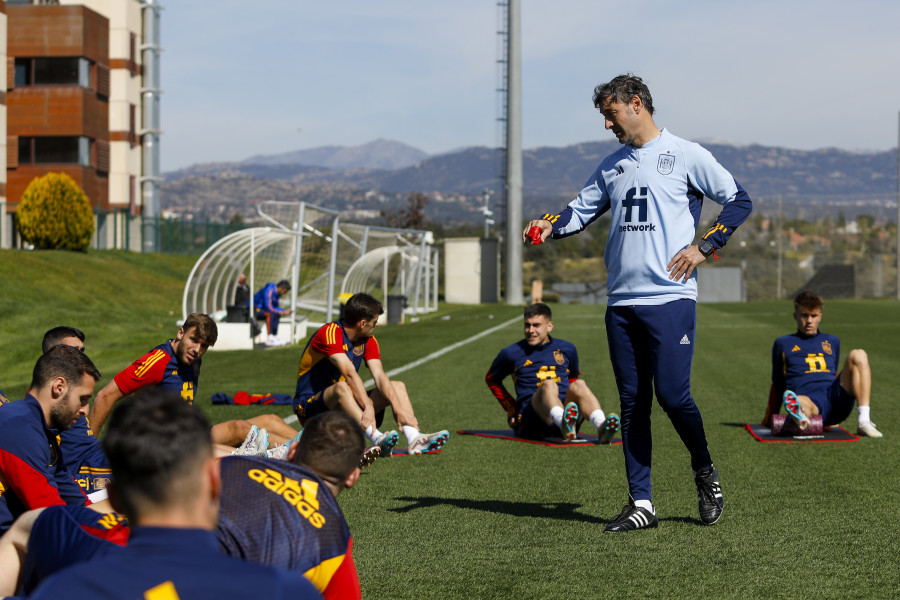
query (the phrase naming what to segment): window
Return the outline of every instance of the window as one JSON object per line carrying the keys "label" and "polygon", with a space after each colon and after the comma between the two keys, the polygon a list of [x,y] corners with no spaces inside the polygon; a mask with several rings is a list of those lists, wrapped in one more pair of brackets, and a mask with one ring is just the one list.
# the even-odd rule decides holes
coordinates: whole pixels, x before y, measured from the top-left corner
{"label": "window", "polygon": [[87,88],[91,88],[91,62],[85,58],[77,57],[52,57],[48,58],[15,58],[15,86],[42,85],[77,85]]}
{"label": "window", "polygon": [[57,136],[25,137],[19,136],[18,143],[19,165],[32,164],[77,164],[83,166],[91,166],[91,139],[84,136],[61,137]]}
{"label": "window", "polygon": [[136,106],[133,104],[129,104],[129,141],[131,146],[134,147],[137,143],[136,120]]}

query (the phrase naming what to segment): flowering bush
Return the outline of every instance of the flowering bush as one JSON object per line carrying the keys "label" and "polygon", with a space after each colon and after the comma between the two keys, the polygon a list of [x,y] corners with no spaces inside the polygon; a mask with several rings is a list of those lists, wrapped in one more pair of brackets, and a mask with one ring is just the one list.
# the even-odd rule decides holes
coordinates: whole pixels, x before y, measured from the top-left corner
{"label": "flowering bush", "polygon": [[89,247],[94,231],[93,211],[86,195],[70,176],[64,173],[49,173],[33,180],[26,189],[17,210],[18,229],[23,239],[40,249],[64,249],[84,251]]}

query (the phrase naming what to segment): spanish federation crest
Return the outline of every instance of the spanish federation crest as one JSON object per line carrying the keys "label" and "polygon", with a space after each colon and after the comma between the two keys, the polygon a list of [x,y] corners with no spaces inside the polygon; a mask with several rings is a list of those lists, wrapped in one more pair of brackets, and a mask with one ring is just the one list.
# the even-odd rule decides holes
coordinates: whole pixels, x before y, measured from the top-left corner
{"label": "spanish federation crest", "polygon": [[833,354],[832,353],[832,347],[829,341],[823,341],[822,344],[822,348],[825,353],[829,355]]}
{"label": "spanish federation crest", "polygon": [[352,351],[354,356],[361,356],[364,354],[365,348],[365,344],[359,344],[361,345],[356,345],[353,347],[353,351]]}
{"label": "spanish federation crest", "polygon": [[672,173],[674,169],[675,161],[674,155],[670,154],[663,154],[659,156],[657,168],[658,172],[663,175],[668,175]]}
{"label": "spanish federation crest", "polygon": [[565,362],[565,357],[561,350],[554,350],[554,352],[553,352],[555,360],[558,365],[563,365]]}

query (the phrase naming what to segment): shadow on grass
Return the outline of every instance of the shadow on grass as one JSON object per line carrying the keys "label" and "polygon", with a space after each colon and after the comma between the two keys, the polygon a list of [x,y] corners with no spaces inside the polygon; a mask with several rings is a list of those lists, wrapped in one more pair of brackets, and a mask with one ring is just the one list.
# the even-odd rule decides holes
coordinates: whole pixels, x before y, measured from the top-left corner
{"label": "shadow on grass", "polygon": [[547,518],[560,520],[599,524],[608,524],[609,520],[577,512],[582,505],[575,503],[560,503],[556,502],[540,503],[516,502],[493,500],[482,500],[428,497],[394,497],[395,500],[410,503],[405,506],[387,509],[393,512],[404,513],[419,509],[441,506],[453,506],[458,508],[510,515],[520,517]]}
{"label": "shadow on grass", "polygon": [[[494,500],[481,500],[431,497],[395,497],[395,500],[409,504],[387,510],[398,513],[406,513],[414,510],[442,506],[452,506],[463,509],[476,510],[519,517],[545,518],[568,521],[606,525],[610,520],[578,512],[582,505],[575,503],[561,503],[557,502],[539,503],[517,502]],[[685,516],[660,517],[660,522],[673,522],[703,526],[702,522],[697,518]]]}

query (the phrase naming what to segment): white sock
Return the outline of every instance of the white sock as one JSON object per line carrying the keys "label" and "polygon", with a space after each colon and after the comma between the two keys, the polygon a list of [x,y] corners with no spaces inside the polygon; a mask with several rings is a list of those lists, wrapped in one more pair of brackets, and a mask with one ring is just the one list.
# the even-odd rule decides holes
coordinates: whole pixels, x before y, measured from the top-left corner
{"label": "white sock", "polygon": [[564,415],[564,411],[562,406],[555,406],[550,409],[549,413],[553,423],[555,425],[558,427],[562,427],[562,420]]}
{"label": "white sock", "polygon": [[407,440],[407,443],[410,444],[420,435],[420,431],[412,426],[404,425],[401,428],[403,433]]}
{"label": "white sock", "polygon": [[858,422],[861,423],[866,422],[870,422],[870,406],[858,406]]}
{"label": "white sock", "polygon": [[599,431],[606,419],[606,416],[602,410],[603,409],[598,409],[590,414],[589,419],[592,425]]}
{"label": "white sock", "polygon": [[655,515],[655,510],[651,501],[647,500],[640,499],[642,500],[635,500],[634,503],[635,507],[643,508],[649,511]]}
{"label": "white sock", "polygon": [[373,444],[377,443],[378,439],[383,435],[380,431],[376,429],[374,425],[370,425],[365,431],[365,433],[368,438]]}

